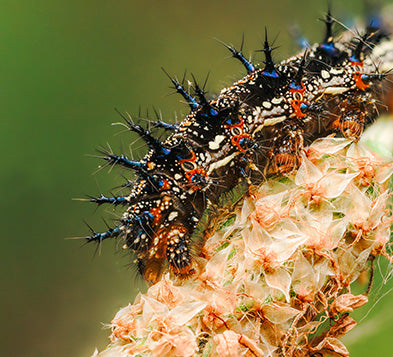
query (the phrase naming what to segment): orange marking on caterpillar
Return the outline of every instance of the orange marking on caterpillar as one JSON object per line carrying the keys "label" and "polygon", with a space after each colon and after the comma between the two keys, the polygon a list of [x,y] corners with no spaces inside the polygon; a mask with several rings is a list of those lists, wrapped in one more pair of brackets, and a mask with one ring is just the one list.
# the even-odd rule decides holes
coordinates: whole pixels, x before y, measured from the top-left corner
{"label": "orange marking on caterpillar", "polygon": [[299,93],[303,96],[304,93],[306,89],[303,83],[301,81],[301,88],[298,88],[290,87],[289,92],[292,93]]}
{"label": "orange marking on caterpillar", "polygon": [[169,180],[164,179],[163,182],[163,186],[162,184],[161,190],[167,190],[171,188],[171,186],[169,182],[167,181]]}
{"label": "orange marking on caterpillar", "polygon": [[190,187],[194,190],[200,189],[204,186],[200,185],[195,185],[193,181],[192,180],[193,177],[198,174],[206,178],[208,177],[206,171],[202,169],[197,168],[197,169],[190,170],[185,173],[185,176],[192,186]]}
{"label": "orange marking on caterpillar", "polygon": [[364,83],[363,79],[362,78],[363,73],[359,72],[355,72],[354,74],[353,72],[353,77],[355,81],[356,87],[360,89],[360,90],[364,90],[368,88],[369,86],[369,84]]}
{"label": "orange marking on caterpillar", "polygon": [[301,105],[303,104],[307,104],[307,105],[311,104],[307,101],[299,100],[291,100],[290,103],[292,106],[294,110],[295,114],[297,118],[303,118],[308,115],[306,114],[304,114],[301,109]]}
{"label": "orange marking on caterpillar", "polygon": [[245,133],[244,134],[236,135],[231,138],[231,142],[236,148],[237,146],[238,151],[242,152],[246,150],[246,149],[243,148],[240,143],[241,139],[246,138],[251,138],[251,136],[249,134]]}
{"label": "orange marking on caterpillar", "polygon": [[155,207],[157,208],[151,208],[149,211],[153,216],[154,217],[152,225],[154,226],[158,226],[161,220],[162,215],[161,214],[162,211],[160,207]]}
{"label": "orange marking on caterpillar", "polygon": [[193,150],[192,152],[191,149],[190,152],[192,153],[192,157],[189,159],[185,159],[179,160],[179,164],[181,165],[185,162],[195,162],[197,159],[195,154]]}
{"label": "orange marking on caterpillar", "polygon": [[229,125],[230,124],[225,124],[224,127],[227,128],[231,129],[234,128],[238,128],[243,129],[244,125],[244,120],[242,116],[240,115],[238,115],[239,120],[240,118],[240,123]]}

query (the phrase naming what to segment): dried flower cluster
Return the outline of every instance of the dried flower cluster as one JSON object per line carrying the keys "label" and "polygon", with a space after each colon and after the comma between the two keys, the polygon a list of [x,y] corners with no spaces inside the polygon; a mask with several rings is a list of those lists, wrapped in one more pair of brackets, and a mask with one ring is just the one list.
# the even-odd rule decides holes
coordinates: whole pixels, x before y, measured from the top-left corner
{"label": "dried flower cluster", "polygon": [[[360,143],[353,143],[345,139],[329,137],[317,141],[304,152],[300,168],[288,176],[268,180],[259,187],[250,190],[250,194],[243,202],[206,242],[202,252],[207,261],[196,278],[180,282],[166,275],[145,294],[139,294],[133,304],[121,309],[112,321],[111,345],[104,351],[93,355],[103,357],[118,356],[285,356],[348,356],[348,350],[339,339],[357,324],[348,313],[368,302],[367,295],[371,286],[373,260],[380,254],[392,260],[387,251],[391,225],[393,221],[389,201],[388,181],[393,172],[393,163],[384,162]],[[352,295],[350,284],[368,272],[369,282],[363,295]]]}

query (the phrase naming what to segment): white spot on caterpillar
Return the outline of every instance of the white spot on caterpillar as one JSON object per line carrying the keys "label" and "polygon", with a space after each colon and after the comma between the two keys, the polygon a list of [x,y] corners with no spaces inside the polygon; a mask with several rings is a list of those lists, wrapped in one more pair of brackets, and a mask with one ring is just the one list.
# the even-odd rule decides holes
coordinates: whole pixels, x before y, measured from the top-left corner
{"label": "white spot on caterpillar", "polygon": [[334,75],[342,74],[344,72],[342,71],[344,70],[340,69],[331,68],[330,73]]}
{"label": "white spot on caterpillar", "polygon": [[235,157],[238,155],[238,152],[235,152],[230,155],[210,165],[207,174],[208,176],[216,169],[226,165]]}
{"label": "white spot on caterpillar", "polygon": [[324,94],[339,94],[344,93],[349,90],[349,88],[341,87],[329,87],[325,89]]}
{"label": "white spot on caterpillar", "polygon": [[264,123],[264,126],[269,126],[274,125],[278,123],[280,123],[288,118],[285,116],[280,116],[278,117],[273,118],[269,119],[266,119]]}
{"label": "white spot on caterpillar", "polygon": [[220,148],[220,145],[219,145],[225,138],[225,136],[221,135],[217,135],[214,140],[214,141],[209,142],[209,149],[214,150],[216,150]]}
{"label": "white spot on caterpillar", "polygon": [[271,126],[281,122],[287,119],[287,117],[285,116],[281,116],[273,118],[269,119],[266,119],[263,124],[258,126],[253,132],[254,135],[258,132],[262,130],[265,126]]}
{"label": "white spot on caterpillar", "polygon": [[270,102],[266,101],[265,100],[262,104],[264,108],[269,109],[271,109],[272,105]]}
{"label": "white spot on caterpillar", "polygon": [[168,220],[171,221],[175,219],[178,215],[178,212],[174,211],[170,213],[168,217]]}
{"label": "white spot on caterpillar", "polygon": [[329,79],[330,77],[329,71],[328,73],[326,70],[322,70],[321,73],[322,78],[325,79]]}
{"label": "white spot on caterpillar", "polygon": [[180,180],[182,177],[180,174],[176,173],[174,176],[175,180]]}

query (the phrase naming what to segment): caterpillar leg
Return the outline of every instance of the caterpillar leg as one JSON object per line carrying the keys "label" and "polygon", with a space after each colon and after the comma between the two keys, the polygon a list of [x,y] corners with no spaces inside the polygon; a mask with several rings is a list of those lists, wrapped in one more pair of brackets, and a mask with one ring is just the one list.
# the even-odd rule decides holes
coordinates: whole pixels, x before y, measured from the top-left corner
{"label": "caterpillar leg", "polygon": [[269,163],[266,167],[265,174],[281,174],[288,173],[297,168],[300,162],[300,153],[303,148],[304,138],[303,139],[304,134],[303,130],[299,124],[295,121],[289,121],[278,128],[274,129],[274,137],[272,146],[267,153],[268,157]]}
{"label": "caterpillar leg", "polygon": [[193,267],[193,259],[190,252],[190,236],[188,228],[179,223],[171,226],[166,230],[162,231],[155,236],[148,250],[141,251],[137,254],[138,258],[138,267],[139,271],[146,281],[152,284],[158,281],[166,264],[174,274],[180,278],[188,278],[194,274],[195,270]]}
{"label": "caterpillar leg", "polygon": [[125,230],[127,247],[134,251],[137,256],[139,271],[148,282],[153,283],[157,281],[166,267],[169,267],[173,274],[182,278],[187,278],[193,274],[193,260],[190,250],[190,237],[195,226],[198,221],[199,215],[193,208],[191,202],[195,203],[191,198],[184,201],[166,192],[161,196],[154,199],[145,199],[141,198],[139,202],[129,207],[128,212],[123,216],[123,221],[128,224]]}
{"label": "caterpillar leg", "polygon": [[193,274],[194,270],[192,266],[192,258],[190,252],[190,237],[187,228],[181,225],[172,226],[167,235],[167,241],[166,256],[170,267],[174,274],[180,277],[188,277]]}
{"label": "caterpillar leg", "polygon": [[358,98],[355,102],[348,99],[342,102],[340,106],[340,111],[338,119],[332,125],[341,132],[343,136],[356,142],[360,139],[360,138],[366,125],[373,121],[373,120],[377,115],[377,111],[374,103],[366,94],[360,98]]}

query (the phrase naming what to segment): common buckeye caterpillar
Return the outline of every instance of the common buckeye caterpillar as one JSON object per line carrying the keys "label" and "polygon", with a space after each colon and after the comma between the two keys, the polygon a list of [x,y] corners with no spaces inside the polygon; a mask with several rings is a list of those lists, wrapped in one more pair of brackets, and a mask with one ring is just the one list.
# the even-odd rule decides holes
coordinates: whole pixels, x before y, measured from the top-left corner
{"label": "common buckeye caterpillar", "polygon": [[221,194],[231,190],[242,181],[250,183],[270,175],[283,175],[297,168],[300,162],[300,154],[304,147],[316,139],[337,132],[357,142],[366,126],[372,122],[378,114],[377,101],[385,75],[378,72],[372,60],[374,46],[386,39],[381,30],[369,24],[363,36],[353,38],[347,42],[335,42],[332,34],[333,20],[329,12],[325,17],[326,33],[323,42],[306,49],[300,54],[277,65],[273,63],[272,52],[266,33],[264,43],[265,67],[259,70],[238,51],[230,46],[226,46],[244,66],[249,74],[229,87],[223,89],[216,99],[210,101],[206,99],[203,89],[194,83],[195,98],[185,90],[181,83],[171,78],[174,87],[190,105],[192,112],[178,125],[157,121],[154,126],[173,131],[163,143],[153,137],[149,131],[125,118],[128,129],[140,135],[149,147],[148,153],[139,161],[131,160],[125,156],[106,152],[104,158],[109,164],[114,164],[136,171],[136,182],[124,185],[131,189],[127,196],[113,197],[101,196],[90,200],[98,204],[108,203],[128,206],[117,226],[102,233],[93,232],[86,238],[88,242],[100,242],[109,238],[119,237],[125,240],[125,247],[136,253],[139,270],[147,281],[156,282],[167,264],[177,277],[185,278],[194,274],[196,265],[192,250],[191,237],[206,208],[216,205]]}

